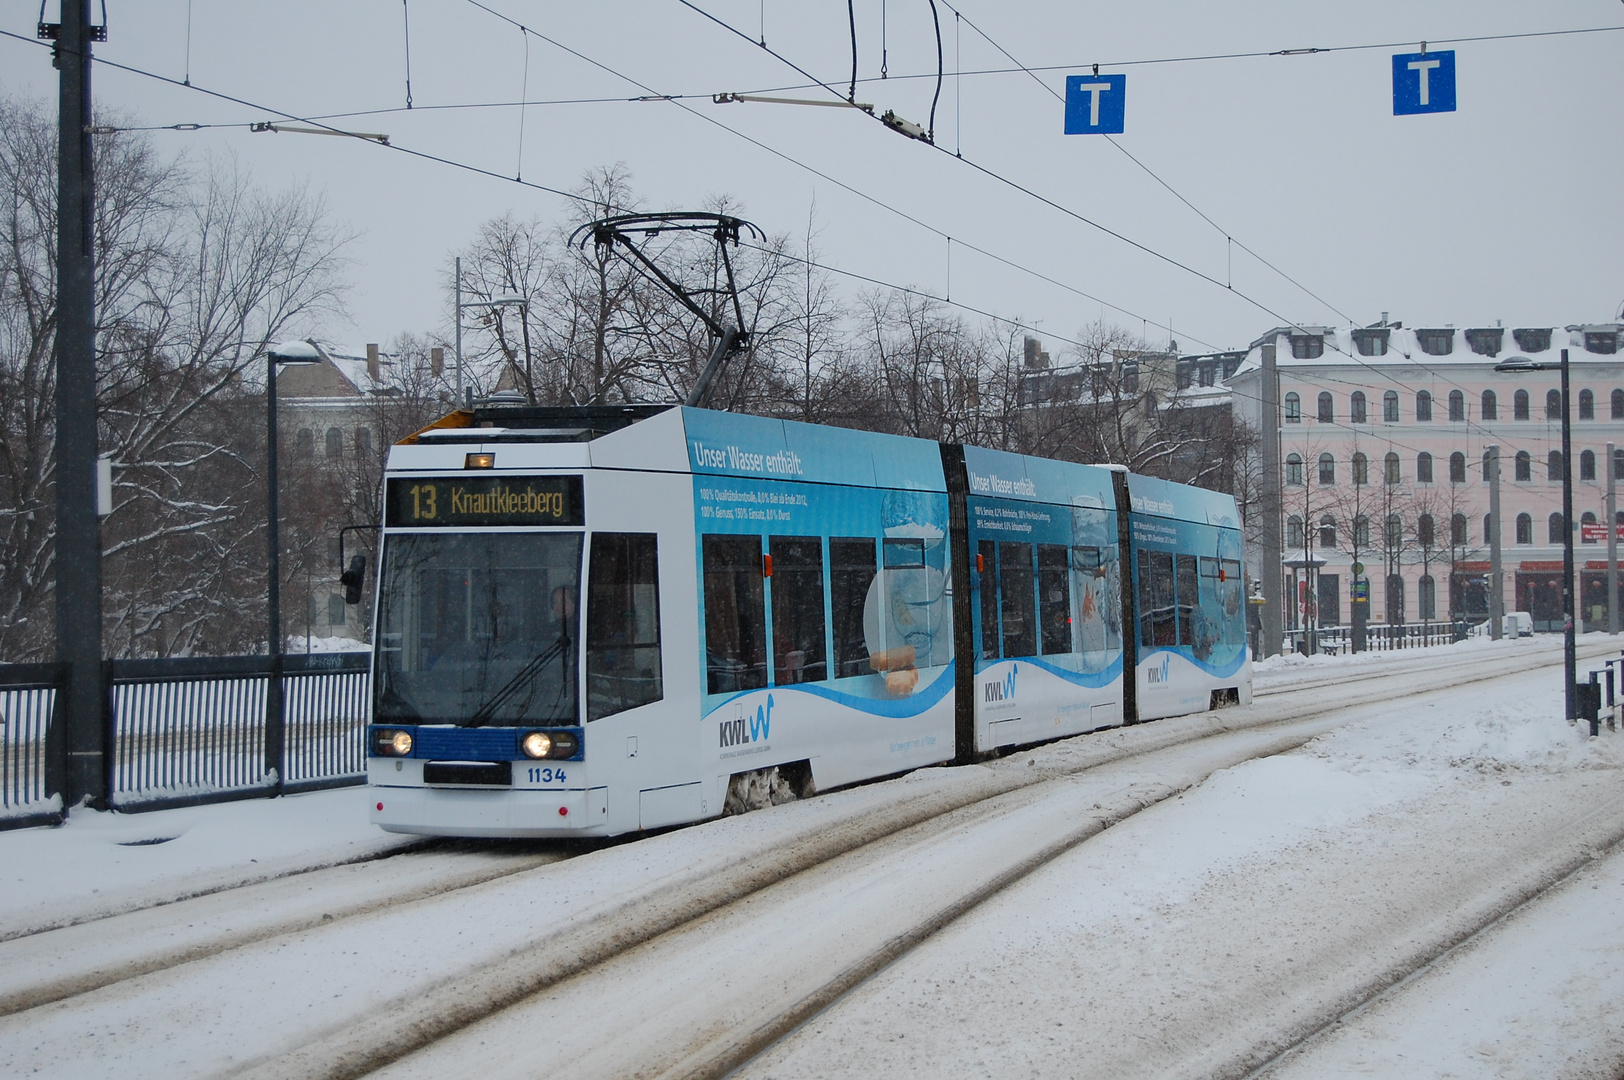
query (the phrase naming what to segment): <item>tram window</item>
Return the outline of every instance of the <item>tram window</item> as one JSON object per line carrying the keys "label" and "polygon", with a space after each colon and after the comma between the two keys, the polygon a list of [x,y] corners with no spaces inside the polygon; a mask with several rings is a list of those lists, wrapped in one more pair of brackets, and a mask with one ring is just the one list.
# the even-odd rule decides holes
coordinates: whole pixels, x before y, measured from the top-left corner
{"label": "tram window", "polygon": [[774,565],[771,583],[775,683],[779,685],[822,681],[827,678],[822,541],[816,537],[792,537],[774,536],[768,542]]}
{"label": "tram window", "polygon": [[587,719],[591,721],[663,698],[661,657],[657,542],[654,534],[594,533],[591,542],[587,597],[586,647]]}
{"label": "tram window", "polygon": [[831,607],[835,656],[835,677],[844,678],[870,674],[869,654],[863,626],[863,615],[867,596],[876,575],[876,541],[871,538],[832,538],[829,542]]}
{"label": "tram window", "polygon": [[1219,592],[1224,618],[1224,640],[1231,643],[1244,643],[1246,639],[1245,624],[1242,614],[1245,600],[1244,596],[1242,567],[1238,560],[1220,559],[1219,563],[1222,576]]}
{"label": "tram window", "polygon": [[399,534],[388,539],[379,578],[378,672],[375,715],[380,722],[517,724],[577,722],[576,593],[579,583],[581,541],[579,533],[534,534],[451,533],[439,535]]}
{"label": "tram window", "polygon": [[1174,607],[1174,558],[1172,553],[1141,551],[1139,555],[1139,598],[1140,642],[1149,646],[1170,646],[1176,644],[1176,621]]}
{"label": "tram window", "polygon": [[1037,644],[1033,555],[1032,544],[1019,542],[999,542],[999,576],[1003,654],[1006,658],[1037,655]]}
{"label": "tram window", "polygon": [[994,541],[980,540],[978,547],[978,556],[982,568],[980,572],[981,626],[981,658],[986,659],[997,659],[1000,654],[997,575],[997,546]]}
{"label": "tram window", "polygon": [[1199,603],[1198,569],[1196,555],[1176,555],[1176,563],[1178,610],[1178,644],[1195,645],[1194,619]]}
{"label": "tram window", "polygon": [[1063,545],[1040,544],[1038,548],[1038,583],[1042,654],[1070,653],[1072,646],[1071,610],[1067,550]]}
{"label": "tram window", "polygon": [[707,688],[709,693],[722,693],[759,688],[767,685],[764,596],[760,537],[705,534],[702,539],[706,641]]}

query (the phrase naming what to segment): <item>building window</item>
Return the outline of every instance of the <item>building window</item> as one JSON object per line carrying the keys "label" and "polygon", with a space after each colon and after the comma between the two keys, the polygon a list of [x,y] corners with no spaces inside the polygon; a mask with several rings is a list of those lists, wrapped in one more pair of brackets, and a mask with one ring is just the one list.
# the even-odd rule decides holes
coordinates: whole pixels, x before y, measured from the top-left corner
{"label": "building window", "polygon": [[[1334,405],[1332,393],[1322,391],[1317,397],[1317,418],[1320,422],[1329,423],[1334,422]],[[1619,393],[1624,397],[1624,390]]]}
{"label": "building window", "polygon": [[1435,544],[1435,523],[1432,515],[1424,513],[1418,517],[1416,534],[1417,542],[1422,548],[1431,549]]}
{"label": "building window", "polygon": [[[1451,517],[1451,541],[1452,545],[1464,547],[1467,542],[1467,520],[1465,514],[1457,513]],[[1487,518],[1484,530],[1487,534]]]}
{"label": "building window", "polygon": [[1554,450],[1548,453],[1547,468],[1547,481],[1557,482],[1562,480],[1564,473],[1562,453]]}
{"label": "building window", "polygon": [[1383,402],[1383,417],[1385,423],[1399,423],[1399,401],[1397,392],[1390,390],[1384,393]]}
{"label": "building window", "polygon": [[1379,356],[1387,354],[1390,331],[1386,328],[1359,328],[1352,331],[1353,340],[1358,353],[1363,356]]}
{"label": "building window", "polygon": [[1385,597],[1386,619],[1391,624],[1402,624],[1404,620],[1404,582],[1402,576],[1395,574],[1389,574],[1386,579],[1386,593]]}
{"label": "building window", "polygon": [[1516,453],[1514,469],[1514,480],[1524,482],[1531,481],[1531,455],[1525,451],[1520,451]]}
{"label": "building window", "polygon": [[1613,456],[1613,469],[1611,479],[1624,479],[1624,449],[1615,449]]}
{"label": "building window", "polygon": [[1384,458],[1384,482],[1389,485],[1398,485],[1401,481],[1400,458],[1395,452],[1388,452]]}
{"label": "building window", "polygon": [[1417,421],[1432,421],[1432,396],[1429,391],[1421,390],[1416,393],[1415,414]]}
{"label": "building window", "polygon": [[1532,519],[1530,514],[1522,513],[1516,517],[1516,532],[1515,543],[1522,545],[1532,545]]}
{"label": "building window", "polygon": [[1305,543],[1305,535],[1303,521],[1301,517],[1293,515],[1288,518],[1287,525],[1287,531],[1286,546],[1291,549],[1301,549]]}
{"label": "building window", "polygon": [[1285,423],[1299,423],[1301,419],[1301,403],[1299,395],[1295,391],[1285,395],[1284,401]]}
{"label": "building window", "polygon": [[1481,396],[1481,418],[1486,421],[1497,420],[1497,399],[1493,390],[1485,390]]}
{"label": "building window", "polygon": [[1562,399],[1559,391],[1554,389],[1547,392],[1545,404],[1545,419],[1550,420],[1560,420],[1562,416]]}
{"label": "building window", "polygon": [[331,427],[326,431],[325,442],[325,453],[328,458],[337,458],[342,455],[343,445],[343,438],[341,428]]}
{"label": "building window", "polygon": [[1513,412],[1514,420],[1524,421],[1530,419],[1530,398],[1527,390],[1519,389],[1514,392],[1514,408]]}
{"label": "building window", "polygon": [[1618,350],[1618,334],[1614,332],[1584,332],[1584,342],[1586,351],[1601,354],[1615,354]]}
{"label": "building window", "polygon": [[1579,394],[1579,420],[1595,420],[1595,395],[1590,389],[1582,389]]}
{"label": "building window", "polygon": [[1404,532],[1404,526],[1402,518],[1396,514],[1391,514],[1386,518],[1384,539],[1386,548],[1389,552],[1396,552],[1403,546]]}
{"label": "building window", "polygon": [[1581,452],[1580,463],[1580,480],[1596,481],[1596,456],[1593,451],[1588,449]]}
{"label": "building window", "polygon": [[1513,338],[1520,350],[1524,352],[1541,352],[1550,349],[1552,329],[1527,329],[1519,328],[1512,331]]}
{"label": "building window", "polygon": [[1285,483],[1289,486],[1300,486],[1304,484],[1303,473],[1303,459],[1296,453],[1292,453],[1286,458]]}
{"label": "building window", "polygon": [[1425,620],[1435,619],[1437,615],[1436,608],[1436,593],[1435,580],[1431,574],[1422,576],[1418,583],[1418,597],[1419,617]]}
{"label": "building window", "polygon": [[1362,391],[1354,391],[1350,398],[1350,422],[1359,424],[1368,422],[1366,397]]}
{"label": "building window", "polygon": [[370,429],[364,427],[356,429],[355,442],[357,455],[363,459],[370,456],[372,452],[372,438]]}
{"label": "building window", "polygon": [[1319,335],[1290,335],[1292,354],[1295,359],[1310,359],[1322,356],[1324,347],[1323,337]]}
{"label": "building window", "polygon": [[1597,543],[1596,539],[1585,536],[1584,526],[1594,526],[1598,524],[1598,519],[1595,513],[1586,510],[1581,516],[1581,543],[1588,544],[1593,544]]}
{"label": "building window", "polygon": [[1332,516],[1326,515],[1321,518],[1319,525],[1319,547],[1323,549],[1331,549],[1335,547],[1337,542],[1336,523]]}
{"label": "building window", "polygon": [[1137,393],[1139,388],[1139,368],[1137,363],[1124,363],[1121,368],[1121,386],[1124,393],[1131,394]]}
{"label": "building window", "polygon": [[313,454],[313,433],[310,428],[298,429],[295,442],[295,454],[300,457],[308,457]]}
{"label": "building window", "polygon": [[1431,454],[1423,451],[1418,453],[1416,463],[1416,478],[1418,483],[1433,483],[1433,459]]}
{"label": "building window", "polygon": [[1457,451],[1450,455],[1450,483],[1455,484],[1466,484],[1466,461],[1464,453]]}
{"label": "building window", "polygon": [[1318,460],[1318,470],[1319,484],[1323,486],[1335,485],[1335,459],[1329,452],[1321,454]]}
{"label": "building window", "polygon": [[1351,459],[1352,475],[1352,481],[1355,486],[1362,486],[1369,483],[1368,474],[1368,460],[1363,453],[1355,453]]}
{"label": "building window", "polygon": [[1418,344],[1424,353],[1434,356],[1443,356],[1452,354],[1455,333],[1450,328],[1441,330],[1419,330],[1415,331]]}
{"label": "building window", "polygon": [[1491,357],[1495,357],[1501,349],[1503,341],[1503,329],[1499,328],[1466,329],[1465,334],[1468,345],[1474,353]]}
{"label": "building window", "polygon": [[1354,519],[1353,532],[1353,544],[1356,549],[1368,549],[1370,545],[1370,536],[1369,519],[1364,515],[1356,515]]}
{"label": "building window", "polygon": [[1560,545],[1564,543],[1564,519],[1562,513],[1552,513],[1548,519],[1548,543],[1554,545]]}
{"label": "building window", "polygon": [[1463,392],[1459,390],[1452,390],[1449,395],[1449,419],[1453,422],[1462,422],[1466,420],[1466,411]]}

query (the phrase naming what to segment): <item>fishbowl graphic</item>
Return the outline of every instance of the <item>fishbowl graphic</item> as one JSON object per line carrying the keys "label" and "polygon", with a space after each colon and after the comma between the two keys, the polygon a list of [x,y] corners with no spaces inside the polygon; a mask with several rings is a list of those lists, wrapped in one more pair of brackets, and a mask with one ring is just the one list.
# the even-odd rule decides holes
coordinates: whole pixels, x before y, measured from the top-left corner
{"label": "fishbowl graphic", "polygon": [[892,491],[885,493],[882,506],[883,541],[880,573],[872,581],[865,601],[863,627],[872,670],[882,677],[887,694],[897,697],[911,695],[921,686],[921,670],[944,667],[952,659],[952,610],[948,584],[945,497],[935,493]]}

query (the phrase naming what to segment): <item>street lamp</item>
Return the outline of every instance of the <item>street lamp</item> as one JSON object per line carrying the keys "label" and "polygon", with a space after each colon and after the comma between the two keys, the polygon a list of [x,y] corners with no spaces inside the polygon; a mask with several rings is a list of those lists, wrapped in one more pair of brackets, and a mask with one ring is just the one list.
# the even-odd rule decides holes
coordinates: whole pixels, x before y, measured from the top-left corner
{"label": "street lamp", "polygon": [[1560,370],[1562,482],[1563,486],[1564,564],[1563,577],[1565,704],[1566,719],[1576,719],[1576,638],[1573,527],[1573,492],[1572,483],[1569,351],[1563,348],[1559,364],[1535,361],[1526,357],[1510,357],[1494,366],[1496,373],[1520,373]]}
{"label": "street lamp", "polygon": [[465,396],[463,377],[462,346],[462,311],[467,308],[498,308],[508,306],[527,307],[528,298],[517,295],[504,295],[485,301],[471,301],[466,303],[462,300],[461,261],[459,256],[454,263],[455,289],[455,395],[459,407],[463,407]]}
{"label": "street lamp", "polygon": [[282,716],[280,666],[282,648],[279,605],[280,559],[278,496],[278,437],[276,380],[278,365],[308,366],[320,363],[323,358],[319,349],[309,340],[295,340],[272,346],[267,350],[267,470],[268,500],[268,636],[267,643],[270,665],[270,673],[266,697],[266,730],[265,753],[267,769],[276,769],[280,783],[281,720]]}

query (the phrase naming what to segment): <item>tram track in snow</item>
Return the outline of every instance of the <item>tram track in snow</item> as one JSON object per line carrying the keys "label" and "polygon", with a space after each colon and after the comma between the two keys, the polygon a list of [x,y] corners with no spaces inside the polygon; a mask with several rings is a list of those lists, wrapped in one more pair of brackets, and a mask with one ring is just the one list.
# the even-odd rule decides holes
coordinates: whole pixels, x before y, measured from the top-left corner
{"label": "tram track in snow", "polygon": [[[265,1047],[248,1063],[254,1076],[358,1076],[451,1037],[543,991],[610,969],[639,948],[660,938],[701,936],[721,911],[752,903],[786,882],[842,872],[824,869],[841,859],[866,859],[889,843],[915,848],[980,819],[1006,817],[1049,797],[1042,792],[1103,782],[1110,768],[1132,771],[1137,760],[1192,741],[1227,735],[1248,743],[1241,757],[1219,753],[1213,769],[1294,748],[1337,723],[1327,716],[1396,696],[1381,670],[1366,670],[1366,678],[1333,704],[1318,700],[1305,711],[1289,699],[1102,733],[1044,748],[1045,765],[1022,767],[1010,758],[950,778],[942,770],[923,770],[910,778],[923,789],[899,798],[876,785],[811,800],[795,809],[807,819],[799,834],[742,850],[739,858],[713,858],[649,881],[625,895],[595,896],[553,912],[555,932],[470,950],[462,967],[418,973],[356,1016],[342,1017],[293,1049]],[[577,860],[565,860],[565,866],[517,865],[479,880],[379,894],[335,913],[323,895],[311,895],[303,915],[264,919],[246,934],[241,925],[197,925],[195,900],[113,918],[91,935],[148,942],[144,956],[80,964],[77,973],[53,963],[55,992],[18,984],[0,989],[0,1000],[14,1003],[14,1021],[66,1006],[90,1006],[92,997],[138,995],[186,980],[188,970],[243,961],[262,951],[324,954],[323,942],[392,937],[391,930],[465,901],[514,904],[516,894],[548,887],[529,872],[557,873]],[[760,1025],[760,1042],[834,995],[983,900],[1081,841],[1211,774],[1210,768],[1172,783],[1150,777],[1073,810],[1076,828],[1014,858],[1011,846],[980,884],[897,933]],[[1438,689],[1544,666],[1555,657],[1550,649],[1463,659],[1437,672],[1427,688]],[[12,958],[31,951],[33,972],[55,952],[79,957],[94,947],[88,935],[77,948],[55,932],[0,944],[0,970],[20,970]],[[604,850],[600,861],[637,862],[639,844]],[[179,947],[164,946],[164,936],[189,918]],[[751,833],[749,816],[718,825]],[[214,903],[229,906],[232,892],[221,892]],[[142,915],[149,921],[140,934],[130,933]],[[1271,729],[1308,725],[1294,734]],[[1061,813],[1050,806],[1037,819]]]}

